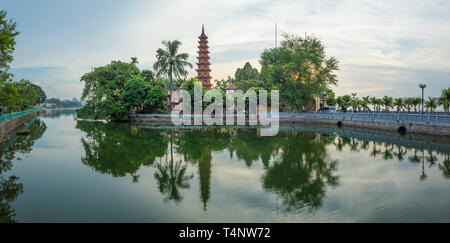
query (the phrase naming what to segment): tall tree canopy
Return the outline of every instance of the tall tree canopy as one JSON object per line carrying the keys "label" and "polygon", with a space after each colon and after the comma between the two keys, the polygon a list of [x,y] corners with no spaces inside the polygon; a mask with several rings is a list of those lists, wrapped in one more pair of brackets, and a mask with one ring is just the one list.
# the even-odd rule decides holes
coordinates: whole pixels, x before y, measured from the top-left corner
{"label": "tall tree canopy", "polygon": [[81,81],[85,83],[82,95],[82,100],[86,100],[85,106],[78,111],[78,116],[82,118],[95,119],[103,119],[115,121],[119,121],[128,120],[128,112],[159,112],[164,111],[164,107],[167,98],[167,94],[164,89],[161,81],[153,79],[153,75],[151,71],[145,70],[141,72],[136,66],[137,59],[133,59],[130,63],[118,61],[114,61],[105,66],[96,68],[93,71],[82,76]]}
{"label": "tall tree canopy", "polygon": [[283,34],[284,39],[279,48],[275,48],[264,51],[260,60],[266,81],[273,84],[280,90],[281,100],[282,104],[295,111],[302,111],[305,106],[317,95],[325,88],[337,84],[338,81],[334,71],[339,70],[338,65],[338,60],[333,57],[327,58],[325,54],[325,49],[322,43],[317,37],[311,36],[300,37],[295,35]]}
{"label": "tall tree canopy", "polygon": [[260,77],[258,70],[255,68],[253,68],[249,62],[246,62],[243,68],[238,68],[235,73],[235,82],[236,84],[240,82],[242,80],[259,79]]}
{"label": "tall tree canopy", "polygon": [[15,43],[16,45],[15,37],[20,33],[16,29],[16,23],[11,20],[12,19],[7,20],[7,12],[4,10],[0,10],[0,83],[5,81],[11,76],[7,72],[10,66],[9,65],[13,60],[13,53],[15,49]]}

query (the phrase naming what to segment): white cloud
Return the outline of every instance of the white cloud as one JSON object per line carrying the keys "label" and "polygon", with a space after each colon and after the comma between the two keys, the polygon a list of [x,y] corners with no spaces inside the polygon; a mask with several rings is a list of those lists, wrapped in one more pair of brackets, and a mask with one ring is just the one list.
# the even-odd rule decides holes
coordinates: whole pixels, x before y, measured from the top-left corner
{"label": "white cloud", "polygon": [[[107,64],[112,60],[128,60],[132,56],[137,56],[142,68],[151,68],[155,58],[155,50],[161,46],[161,40],[180,39],[183,43],[181,51],[190,53],[190,62],[196,63],[197,40],[203,21],[210,41],[213,80],[233,76],[236,68],[243,65],[247,59],[257,66],[259,55],[264,49],[274,47],[274,22],[278,23],[279,33],[284,31],[301,35],[305,33],[317,35],[326,46],[328,55],[337,57],[340,61],[338,93],[348,93],[356,89],[365,94],[383,94],[387,89],[393,95],[402,97],[405,93],[405,84],[413,79],[427,78],[431,94],[437,96],[440,90],[447,87],[450,79],[450,33],[447,28],[450,24],[450,3],[446,1],[341,1],[259,1],[255,0],[241,1],[202,1],[178,1],[136,2],[134,8],[128,7],[125,11],[133,11],[125,15],[118,6],[118,18],[97,31],[89,30],[88,35],[83,36],[83,29],[74,29],[82,38],[74,40],[64,39],[64,45],[60,39],[34,43],[29,40],[21,40],[17,50],[19,54],[13,67],[54,66],[63,66],[78,70],[77,75],[90,71],[89,67]],[[78,83],[79,77],[64,78]],[[32,50],[28,47],[34,44],[43,46],[35,46],[38,50]],[[195,75],[194,68],[189,74]]]}

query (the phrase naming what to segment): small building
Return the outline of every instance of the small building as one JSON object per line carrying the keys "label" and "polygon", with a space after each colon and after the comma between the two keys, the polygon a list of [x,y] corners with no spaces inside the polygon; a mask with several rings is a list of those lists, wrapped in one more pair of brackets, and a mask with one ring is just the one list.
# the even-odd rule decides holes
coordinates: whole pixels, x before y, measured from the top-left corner
{"label": "small building", "polygon": [[327,104],[328,96],[326,95],[317,95],[313,98],[315,99],[312,101],[305,107],[304,111],[307,112],[315,112],[327,107],[334,107]]}

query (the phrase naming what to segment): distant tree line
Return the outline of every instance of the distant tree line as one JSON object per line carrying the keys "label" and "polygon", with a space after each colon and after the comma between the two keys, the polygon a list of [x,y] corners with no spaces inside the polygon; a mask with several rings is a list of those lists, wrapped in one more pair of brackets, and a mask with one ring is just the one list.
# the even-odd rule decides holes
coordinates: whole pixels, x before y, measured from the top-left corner
{"label": "distant tree line", "polygon": [[436,110],[441,105],[445,112],[449,112],[450,104],[450,88],[442,90],[440,97],[436,98],[430,97],[426,100],[422,101],[422,98],[418,97],[394,98],[389,96],[385,96],[381,98],[367,96],[360,98],[355,96],[356,94],[340,96],[336,98],[332,98],[331,103],[335,103],[338,107],[338,109],[344,112],[351,108],[354,111],[381,111],[388,112],[391,110],[398,111],[402,111],[404,110],[409,112],[412,111],[416,112],[421,111],[422,102],[423,102],[425,110],[432,112]]}
{"label": "distant tree line", "polygon": [[82,104],[78,99],[74,98],[70,99],[72,100],[64,99],[66,100],[61,100],[58,98],[51,98],[44,101],[47,103],[54,103],[56,107],[61,108],[71,108],[82,107]]}

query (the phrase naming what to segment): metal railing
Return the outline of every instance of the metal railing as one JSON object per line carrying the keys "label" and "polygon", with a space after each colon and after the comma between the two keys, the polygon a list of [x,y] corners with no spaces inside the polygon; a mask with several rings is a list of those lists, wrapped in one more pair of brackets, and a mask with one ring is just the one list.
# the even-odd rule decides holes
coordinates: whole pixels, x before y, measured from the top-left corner
{"label": "metal railing", "polygon": [[4,114],[0,116],[0,123],[2,123],[4,121],[12,119],[16,117],[22,116],[22,115],[30,113],[34,111],[40,110],[42,110],[38,108],[36,109],[32,109],[19,112],[7,114]]}
{"label": "metal railing", "polygon": [[399,112],[348,112],[326,113],[298,113],[280,112],[280,118],[306,118],[325,119],[350,120],[380,122],[401,123],[424,124],[450,125],[450,114],[441,112],[435,113],[425,112],[427,113]]}

